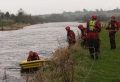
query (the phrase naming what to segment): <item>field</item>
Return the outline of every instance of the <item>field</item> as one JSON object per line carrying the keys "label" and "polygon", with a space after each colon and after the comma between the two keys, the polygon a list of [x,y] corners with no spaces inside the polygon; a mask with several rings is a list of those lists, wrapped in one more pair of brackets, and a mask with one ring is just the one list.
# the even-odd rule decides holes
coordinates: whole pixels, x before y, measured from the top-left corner
{"label": "field", "polygon": [[[101,45],[101,51],[99,55],[99,59],[98,60],[94,60],[90,59],[89,53],[87,53],[86,49],[83,53],[82,51],[82,55],[84,55],[83,59],[86,55],[86,59],[84,60],[77,61],[77,63],[81,64],[80,65],[76,65],[76,68],[79,70],[76,70],[76,74],[75,75],[80,79],[76,82],[120,82],[120,73],[119,75],[120,69],[119,71],[120,65],[119,66],[120,60],[120,54],[119,56],[120,50],[119,51],[120,47],[120,32],[119,30],[116,34],[116,42],[117,46],[116,50],[109,50],[110,47],[109,42],[108,32],[103,28],[102,32],[100,33]],[[83,71],[78,69],[82,66],[84,67]]]}

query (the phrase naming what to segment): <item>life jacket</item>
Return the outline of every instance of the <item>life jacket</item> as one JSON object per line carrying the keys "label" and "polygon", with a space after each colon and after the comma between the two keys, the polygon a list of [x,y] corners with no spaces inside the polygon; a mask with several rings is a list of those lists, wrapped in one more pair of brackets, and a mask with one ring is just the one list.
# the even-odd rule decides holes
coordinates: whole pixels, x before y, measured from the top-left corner
{"label": "life jacket", "polygon": [[87,38],[89,38],[93,39],[94,37],[94,39],[99,38],[99,33],[101,30],[101,25],[99,21],[93,20],[91,20],[87,22]]}
{"label": "life jacket", "polygon": [[38,55],[35,51],[33,54],[33,56],[30,56],[31,61],[32,60],[35,60],[39,59]]}
{"label": "life jacket", "polygon": [[82,36],[80,37],[86,37],[87,33],[87,29],[86,28],[82,28],[84,29],[81,29],[81,34]]}
{"label": "life jacket", "polygon": [[71,30],[70,29],[67,33],[67,38],[69,42],[74,41],[75,41],[75,33]]}
{"label": "life jacket", "polygon": [[92,31],[93,31],[94,27],[95,27],[96,21],[94,20],[90,20],[89,23],[89,30]]}
{"label": "life jacket", "polygon": [[101,26],[98,25],[99,21],[94,20],[90,20],[88,23],[88,27],[87,28],[88,32],[95,32],[99,33],[101,30]]}
{"label": "life jacket", "polygon": [[109,24],[109,29],[113,30],[117,29],[115,30],[119,30],[119,26],[117,21],[115,19],[114,21],[110,21]]}
{"label": "life jacket", "polygon": [[36,60],[36,57],[33,55],[34,56],[30,56],[31,61],[32,60]]}

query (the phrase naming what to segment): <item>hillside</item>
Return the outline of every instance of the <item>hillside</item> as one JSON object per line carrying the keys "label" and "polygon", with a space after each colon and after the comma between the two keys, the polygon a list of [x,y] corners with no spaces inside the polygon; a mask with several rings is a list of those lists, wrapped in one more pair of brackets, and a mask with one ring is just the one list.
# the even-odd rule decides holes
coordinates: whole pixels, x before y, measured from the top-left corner
{"label": "hillside", "polygon": [[97,14],[98,16],[99,21],[108,21],[112,15],[115,15],[118,21],[119,19],[120,21],[120,16],[119,12],[120,14],[120,9],[116,9],[112,10],[104,11],[103,10],[89,11],[85,10],[87,11],[81,11],[69,12],[65,12],[65,11],[62,13],[56,13],[43,15],[39,15],[40,17],[41,18],[42,18],[48,21],[49,22],[59,22],[74,21],[86,21],[91,18],[92,13],[93,14]]}

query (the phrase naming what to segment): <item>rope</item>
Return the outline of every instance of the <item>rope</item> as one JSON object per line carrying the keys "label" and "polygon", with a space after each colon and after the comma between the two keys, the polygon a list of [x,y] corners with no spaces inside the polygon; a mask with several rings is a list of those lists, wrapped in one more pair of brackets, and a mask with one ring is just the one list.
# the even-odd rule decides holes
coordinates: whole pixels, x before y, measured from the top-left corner
{"label": "rope", "polygon": [[90,68],[85,78],[84,82],[86,82],[86,80],[88,76],[90,73],[90,72],[92,69],[95,59],[94,59]]}
{"label": "rope", "polygon": [[5,71],[11,69],[22,69],[20,68],[8,67],[10,68],[0,68],[0,70],[4,70]]}
{"label": "rope", "polygon": [[[86,82],[86,78],[87,80],[89,73],[90,75],[90,71],[92,70],[93,65],[95,61],[95,59],[94,59],[90,68],[84,80],[84,82]],[[105,54],[104,53],[104,51],[103,51],[101,55]]]}

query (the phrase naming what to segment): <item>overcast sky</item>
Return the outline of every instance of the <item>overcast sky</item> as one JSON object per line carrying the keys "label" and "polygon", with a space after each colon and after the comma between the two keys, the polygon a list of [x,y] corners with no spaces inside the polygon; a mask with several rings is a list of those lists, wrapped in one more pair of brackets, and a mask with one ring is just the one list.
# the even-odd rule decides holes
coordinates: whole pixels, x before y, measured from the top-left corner
{"label": "overcast sky", "polygon": [[61,13],[64,11],[68,11],[66,12],[70,11],[72,12],[80,10],[81,12],[84,9],[91,10],[100,9],[102,8],[104,10],[114,9],[118,7],[119,9],[120,7],[120,0],[0,0],[0,10],[3,12],[7,12],[7,10],[10,14],[14,13],[12,14],[17,14],[17,12],[21,7],[26,13],[34,15],[43,14]]}

